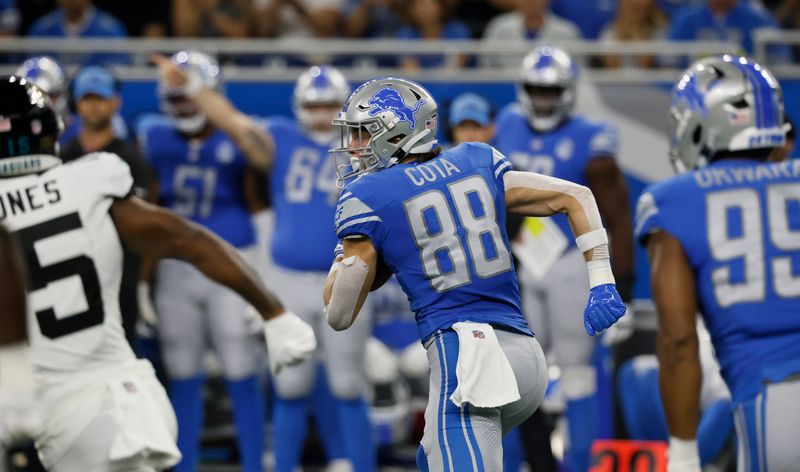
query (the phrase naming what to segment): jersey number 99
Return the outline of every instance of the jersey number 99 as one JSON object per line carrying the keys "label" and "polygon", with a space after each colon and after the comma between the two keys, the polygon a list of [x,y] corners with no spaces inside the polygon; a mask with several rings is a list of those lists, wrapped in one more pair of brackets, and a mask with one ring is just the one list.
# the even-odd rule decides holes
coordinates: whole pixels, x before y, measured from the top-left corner
{"label": "jersey number 99", "polygon": [[[743,260],[744,281],[737,283],[732,282],[732,264],[727,264],[714,270],[711,275],[717,301],[722,308],[738,303],[762,301],[766,295],[766,271],[771,270],[774,291],[779,297],[786,298],[800,297],[800,276],[794,276],[791,256],[775,255],[767,262],[762,224],[766,224],[769,229],[767,233],[773,246],[782,252],[795,252],[800,250],[800,229],[793,229],[790,223],[790,202],[800,206],[800,184],[775,184],[767,187],[766,196],[767,220],[763,220],[761,198],[754,189],[739,189],[712,193],[707,196],[707,210],[709,217],[708,238],[712,256],[721,263],[738,259]],[[737,220],[732,217],[736,212],[740,215]],[[794,214],[799,214],[795,208]]]}
{"label": "jersey number 99", "polygon": [[[423,193],[405,202],[404,206],[420,255],[424,272],[437,292],[443,292],[469,283],[471,279],[465,246],[469,252],[474,273],[481,278],[489,278],[511,269],[511,258],[496,220],[495,203],[486,181],[481,176],[471,176],[448,185],[448,190],[457,214],[457,221],[443,192],[434,190]],[[446,268],[442,264],[445,260],[449,261]]]}

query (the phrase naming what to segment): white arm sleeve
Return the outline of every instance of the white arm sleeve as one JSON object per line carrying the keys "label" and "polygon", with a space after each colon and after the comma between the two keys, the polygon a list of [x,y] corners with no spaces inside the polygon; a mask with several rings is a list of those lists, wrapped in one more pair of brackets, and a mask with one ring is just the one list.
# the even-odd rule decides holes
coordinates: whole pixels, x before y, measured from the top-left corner
{"label": "white arm sleeve", "polygon": [[[592,192],[587,187],[564,180],[549,176],[530,172],[509,171],[504,174],[504,181],[505,189],[509,190],[513,188],[527,188],[539,190],[550,191],[566,194],[572,196],[577,200],[584,212],[590,226],[590,235],[598,230],[603,230],[602,220]],[[583,250],[592,249],[591,247]]]}
{"label": "white arm sleeve", "polygon": [[530,172],[508,171],[503,176],[506,191],[515,188],[526,188],[557,192],[569,195],[575,198],[584,212],[590,227],[590,231],[586,233],[576,237],[576,243],[580,251],[584,252],[594,249],[592,253],[592,260],[587,262],[590,283],[591,287],[606,284],[614,284],[615,280],[611,269],[608,248],[608,240],[595,199],[590,189],[584,186],[550,176]]}
{"label": "white arm sleeve", "polygon": [[333,265],[331,272],[336,274],[329,302],[325,309],[327,322],[333,329],[339,331],[349,328],[355,319],[358,299],[369,273],[369,269],[366,263],[358,256],[351,256]]}

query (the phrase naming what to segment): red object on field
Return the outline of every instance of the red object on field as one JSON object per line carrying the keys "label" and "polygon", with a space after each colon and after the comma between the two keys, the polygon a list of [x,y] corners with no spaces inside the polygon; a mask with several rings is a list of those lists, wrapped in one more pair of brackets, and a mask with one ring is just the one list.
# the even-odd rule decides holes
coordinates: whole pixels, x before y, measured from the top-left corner
{"label": "red object on field", "polygon": [[592,464],[589,472],[667,472],[667,455],[668,443],[661,441],[604,440],[596,440],[593,445],[591,452]]}

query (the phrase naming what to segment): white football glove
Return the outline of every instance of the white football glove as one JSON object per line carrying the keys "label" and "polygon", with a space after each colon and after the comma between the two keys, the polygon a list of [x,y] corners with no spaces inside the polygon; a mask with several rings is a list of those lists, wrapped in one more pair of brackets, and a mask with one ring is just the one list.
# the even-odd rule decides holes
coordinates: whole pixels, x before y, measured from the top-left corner
{"label": "white football glove", "polygon": [[312,327],[289,310],[280,315],[264,322],[264,330],[271,370],[274,375],[278,374],[283,367],[293,365],[301,362],[310,356],[316,349],[316,339]]}

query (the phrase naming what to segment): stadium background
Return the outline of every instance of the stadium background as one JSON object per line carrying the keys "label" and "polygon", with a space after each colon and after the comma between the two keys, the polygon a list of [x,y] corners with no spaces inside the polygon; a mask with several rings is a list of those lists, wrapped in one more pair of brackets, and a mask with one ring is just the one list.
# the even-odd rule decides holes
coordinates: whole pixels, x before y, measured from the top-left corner
{"label": "stadium background", "polygon": [[[491,54],[480,40],[434,41],[410,45],[405,41],[316,40],[309,38],[275,40],[262,38],[250,40],[169,38],[149,39],[135,38],[106,41],[70,39],[30,40],[21,35],[0,40],[0,72],[12,73],[24,57],[48,53],[64,59],[69,76],[73,76],[88,53],[102,50],[125,53],[129,60],[112,67],[120,83],[123,102],[121,113],[132,132],[143,117],[159,112],[159,104],[156,92],[156,71],[147,64],[147,51],[169,53],[184,49],[196,49],[217,55],[223,63],[224,92],[238,108],[248,114],[260,117],[281,116],[292,118],[292,93],[295,78],[305,68],[298,64],[260,66],[236,58],[230,51],[247,50],[241,57],[301,54],[325,50],[331,59],[342,58],[343,71],[353,84],[378,75],[409,75],[424,84],[440,102],[442,123],[446,123],[448,103],[456,96],[467,91],[483,95],[498,109],[515,100],[515,69],[489,70],[475,66],[459,69],[420,70],[411,74],[398,68],[371,68],[362,64],[348,64],[347,57],[382,52],[384,57],[396,57],[409,52]],[[666,119],[670,87],[680,68],[603,70],[595,59],[604,55],[642,52],[687,60],[707,52],[741,52],[741,45],[733,41],[674,43],[661,40],[606,46],[594,39],[556,42],[581,59],[583,64],[577,102],[577,112],[609,121],[619,126],[621,149],[618,158],[629,181],[632,209],[641,190],[648,184],[673,174],[667,159]],[[96,5],[124,20],[129,32],[140,33],[148,22],[162,23],[165,34],[171,34],[169,1],[148,0],[133,2],[96,1]],[[655,322],[650,304],[648,272],[644,252],[638,247],[634,297],[637,301],[637,326],[644,331],[651,330]],[[800,69],[796,60],[773,67],[783,87],[787,114],[795,123],[800,122]],[[19,17],[15,33],[25,32],[36,17],[51,10],[56,2],[37,0],[18,0]],[[800,48],[800,30],[761,35],[756,42],[756,57],[768,63],[765,44],[784,43]],[[537,42],[515,45],[519,52],[532,48]],[[444,127],[440,127],[441,139],[445,142]],[[464,0],[463,5],[482,3]],[[795,148],[794,157],[800,156],[800,150]],[[2,9],[10,0],[0,1]]]}

